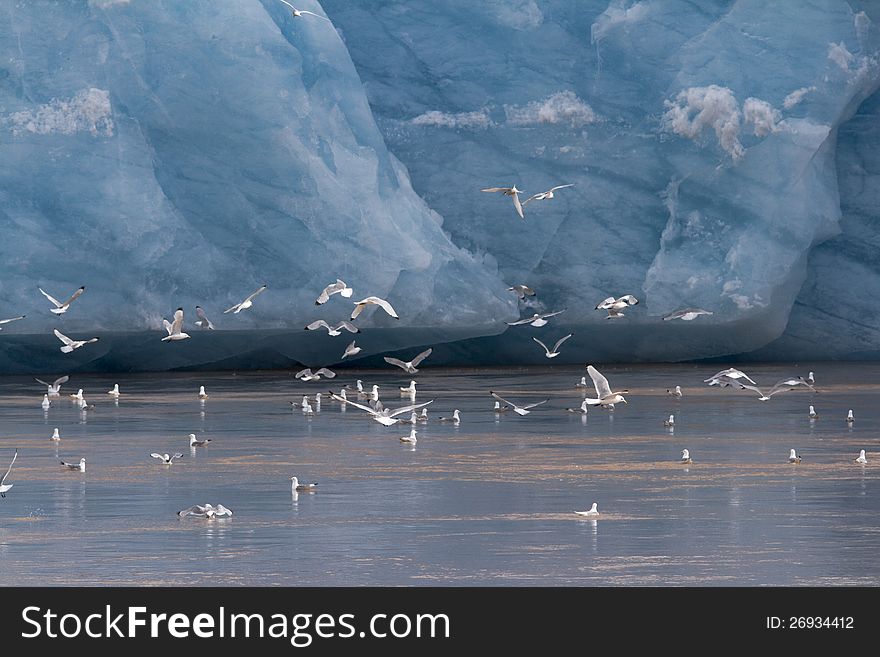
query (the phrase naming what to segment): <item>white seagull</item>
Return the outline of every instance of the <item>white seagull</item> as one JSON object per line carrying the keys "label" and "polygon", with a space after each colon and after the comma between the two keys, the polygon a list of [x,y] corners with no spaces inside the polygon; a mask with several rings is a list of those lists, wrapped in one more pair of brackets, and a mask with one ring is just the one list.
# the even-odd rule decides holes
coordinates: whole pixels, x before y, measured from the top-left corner
{"label": "white seagull", "polygon": [[506,404],[511,407],[514,412],[521,416],[525,416],[532,411],[528,410],[545,403],[549,401],[549,398],[539,402],[521,406],[519,406],[510,401],[503,398],[498,395],[493,391],[489,393],[497,400]]}
{"label": "white seagull", "polygon": [[809,408],[809,416],[811,420],[817,419],[820,415],[817,413],[812,405],[810,405]]}
{"label": "white seagull", "polygon": [[106,393],[116,398],[120,396],[119,384],[114,384],[114,388],[109,391]]}
{"label": "white seagull", "polygon": [[286,5],[291,8],[293,17],[301,17],[304,15],[309,15],[317,17],[332,23],[329,18],[320,15],[310,11],[304,10],[299,10],[291,4],[285,0],[279,0]]}
{"label": "white seagull", "polygon": [[323,375],[327,378],[334,378],[337,374],[326,368],[323,367],[314,372],[309,368],[303,369],[295,374],[295,378],[305,381],[320,380]]}
{"label": "white seagull", "polygon": [[439,422],[451,422],[457,425],[460,423],[460,413],[458,409],[454,409],[452,417],[446,418],[448,417],[438,417],[437,420]]}
{"label": "white seagull", "polygon": [[814,375],[813,371],[810,371],[807,376],[806,381],[811,384],[815,383]]}
{"label": "white seagull", "polygon": [[205,386],[200,386],[198,397],[199,399],[204,400],[208,399],[209,397],[205,390]]}
{"label": "white seagull", "polygon": [[796,450],[792,448],[790,451],[789,458],[789,462],[792,463],[799,463],[801,462],[801,458],[796,452]]}
{"label": "white seagull", "polygon": [[368,413],[372,419],[386,426],[390,426],[399,422],[396,416],[406,413],[409,413],[418,408],[424,407],[433,402],[432,400],[418,404],[405,406],[394,410],[386,408],[381,408],[375,409],[368,406],[353,402],[349,400],[344,400],[331,391],[330,396],[338,401],[347,401],[347,404],[360,409]]}
{"label": "white seagull", "polygon": [[47,394],[44,394],[44,397],[41,403],[41,407],[45,410],[49,409],[51,404]]}
{"label": "white seagull", "polygon": [[853,410],[849,408],[846,420],[847,423],[854,423],[854,419]]}
{"label": "white seagull", "polygon": [[688,449],[683,449],[681,453],[681,457],[680,462],[688,464],[693,463],[693,462],[690,456],[689,451]]}
{"label": "white seagull", "polygon": [[546,200],[554,198],[556,196],[554,194],[555,190],[561,189],[573,186],[573,184],[565,184],[552,187],[550,190],[549,190],[535,194],[526,199],[522,204],[524,206],[531,201],[536,200]]}
{"label": "white seagull", "polygon": [[401,395],[406,395],[415,396],[416,392],[416,381],[411,380],[408,387],[399,387]]}
{"label": "white seagull", "polygon": [[510,410],[510,406],[506,405],[502,405],[500,401],[495,401],[493,410],[495,414],[496,413],[506,412]]}
{"label": "white seagull", "polygon": [[576,388],[589,388],[590,384],[587,383],[586,378],[587,377],[581,377],[581,380],[577,383],[575,385]]}
{"label": "white seagull", "polygon": [[214,506],[208,503],[204,505],[194,505],[186,509],[177,512],[178,516],[183,517],[190,516],[201,517],[209,519],[229,517],[233,515],[233,511],[220,504]]}
{"label": "white seagull", "polygon": [[531,338],[538,344],[544,348],[546,357],[549,358],[553,358],[559,355],[559,348],[566,340],[570,338],[574,334],[568,334],[557,341],[553,347],[552,351],[541,341],[536,338]]}
{"label": "white seagull", "polygon": [[264,284],[238,304],[236,304],[224,311],[224,314],[231,312],[235,314],[252,307],[254,298],[263,292],[268,286]]}
{"label": "white seagull", "polygon": [[399,359],[391,357],[384,357],[385,362],[399,367],[408,373],[413,374],[418,372],[417,366],[432,353],[432,347],[415,356],[411,361],[403,361]]}
{"label": "white seagull", "polygon": [[518,190],[515,185],[512,187],[496,187],[480,189],[484,192],[499,192],[512,197],[517,214],[524,220],[523,208],[519,198],[518,194],[523,193],[522,190]]}
{"label": "white seagull", "polygon": [[70,470],[77,470],[81,472],[86,472],[86,462],[85,458],[81,458],[78,464],[68,463],[64,461],[60,461],[61,465]]}
{"label": "white seagull", "polygon": [[363,348],[356,346],[355,341],[352,341],[346,348],[342,356],[342,360],[343,359],[349,356],[353,356],[361,352]]}
{"label": "white seagull", "polygon": [[38,288],[41,293],[56,307],[49,310],[56,315],[64,314],[69,308],[70,304],[80,296],[85,290],[85,286],[82,286],[73,293],[69,299],[62,303],[41,289],[43,288]]}
{"label": "white seagull", "polygon": [[153,458],[157,459],[166,465],[171,465],[174,459],[182,458],[184,454],[180,453],[174,453],[172,456],[167,453],[162,454],[158,453],[152,453],[149,455]]}
{"label": "white seagull", "polygon": [[517,295],[520,300],[524,299],[527,296],[535,296],[535,290],[525,285],[518,284],[507,288],[507,291],[514,291]]}
{"label": "white seagull", "polygon": [[87,340],[73,340],[56,329],[54,329],[54,334],[64,345],[59,349],[64,353],[69,353],[89,343],[97,342],[99,338],[95,337]]}
{"label": "white seagull", "polygon": [[52,435],[50,438],[51,440],[56,441],[60,441],[61,439],[60,435],[59,428],[55,427]]}
{"label": "white seagull", "polygon": [[350,317],[352,321],[357,318],[366,307],[368,305],[376,305],[383,309],[387,314],[394,318],[399,320],[399,317],[389,302],[381,298],[374,296],[369,296],[355,303],[355,307]]}
{"label": "white seagull", "polygon": [[0,480],[0,497],[6,498],[6,494],[15,484],[7,484],[5,483],[12,469],[14,463],[17,457],[18,451],[16,450],[8,468],[6,472]]}
{"label": "white seagull", "polygon": [[703,315],[713,315],[714,312],[698,308],[686,308],[684,309],[676,310],[666,315],[661,318],[665,321],[679,319],[683,321],[692,321],[697,317]]}
{"label": "white seagull", "polygon": [[353,292],[352,288],[348,287],[345,282],[338,278],[335,283],[325,287],[316,300],[314,305],[321,305],[327,302],[333,294],[339,293],[343,298],[349,298],[352,296]]}
{"label": "white seagull", "polygon": [[683,395],[680,385],[676,385],[674,389],[667,389],[667,394],[670,394],[669,395],[677,398],[681,398]]}
{"label": "white seagull", "polygon": [[214,326],[210,320],[207,317],[204,310],[201,306],[196,306],[195,308],[198,319],[194,324],[198,327],[202,329],[210,330],[214,330]]}
{"label": "white seagull", "polygon": [[413,445],[417,444],[417,439],[416,437],[417,431],[414,427],[411,431],[409,436],[404,436],[399,438],[400,442]]}
{"label": "white seagull", "polygon": [[202,440],[198,440],[195,434],[191,433],[188,437],[189,437],[189,443],[190,447],[204,447],[213,440],[210,437]]}
{"label": "white seagull", "polygon": [[670,414],[667,420],[664,421],[664,426],[667,427],[674,427],[675,422],[674,421],[674,414]]}
{"label": "white seagull", "polygon": [[182,331],[184,315],[183,308],[179,308],[175,311],[173,322],[168,322],[168,320],[163,318],[163,325],[168,334],[167,336],[162,338],[162,341],[177,341],[190,338],[190,335]]}
{"label": "white seagull", "polygon": [[[27,316],[21,315],[23,316],[19,316],[5,319],[0,319],[0,325],[6,324],[11,322],[20,320],[25,318]],[[1,331],[3,329],[1,328],[0,328]]]}
{"label": "white seagull", "polygon": [[575,511],[574,513],[581,516],[594,517],[599,515],[597,508],[597,504],[598,503],[594,502],[589,510],[585,511]]}
{"label": "white seagull", "polygon": [[300,483],[296,476],[291,476],[290,478],[292,491],[311,491],[315,489],[318,485],[316,482],[312,483]]}
{"label": "white seagull", "polygon": [[37,378],[35,378],[36,381],[46,386],[47,386],[47,392],[48,396],[60,396],[60,389],[63,383],[65,383],[69,380],[69,376],[65,375],[56,379],[53,383],[47,383],[47,382]]}
{"label": "white seagull", "polygon": [[579,408],[567,408],[566,410],[571,413],[586,414],[588,413],[588,404],[586,400],[584,400]]}
{"label": "white seagull", "polygon": [[607,310],[608,312],[606,319],[610,319],[624,316],[622,310],[628,307],[639,303],[638,299],[631,294],[627,294],[618,298],[609,297],[598,304],[595,308],[597,310]]}
{"label": "white seagull", "polygon": [[512,326],[523,325],[528,324],[534,327],[541,327],[548,324],[547,318],[558,315],[565,311],[565,309],[549,313],[540,314],[536,313],[531,317],[522,319],[512,322],[506,322],[507,325]]}
{"label": "white seagull", "polygon": [[83,391],[83,389],[79,388],[76,393],[72,393],[68,396],[72,399],[70,400],[80,401],[84,398]]}
{"label": "white seagull", "polygon": [[866,454],[866,450],[862,449],[860,451],[860,455],[855,460],[856,463],[865,464],[867,463]]}
{"label": "white seagull", "polygon": [[351,333],[359,333],[361,330],[349,321],[345,320],[340,321],[334,326],[329,325],[325,320],[321,319],[308,324],[305,328],[305,330],[315,330],[319,328],[323,328],[327,329],[329,336],[336,336],[341,335],[343,328]]}
{"label": "white seagull", "polygon": [[710,385],[730,385],[729,383],[724,381],[724,379],[735,379],[744,378],[755,386],[756,382],[754,381],[742,371],[735,368],[728,368],[730,369],[723,370],[704,380],[704,381]]}
{"label": "white seagull", "polygon": [[612,391],[606,378],[593,366],[589,365],[587,370],[594,384],[597,395],[597,399],[585,399],[586,402],[591,405],[613,406],[618,403],[628,403],[621,393],[628,392],[627,390],[617,391]]}

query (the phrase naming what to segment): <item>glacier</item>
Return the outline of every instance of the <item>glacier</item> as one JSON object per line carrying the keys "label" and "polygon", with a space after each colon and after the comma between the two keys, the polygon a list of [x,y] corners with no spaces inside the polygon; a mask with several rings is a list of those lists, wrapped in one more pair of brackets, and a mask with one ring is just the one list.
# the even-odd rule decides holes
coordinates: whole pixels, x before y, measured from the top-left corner
{"label": "glacier", "polygon": [[[205,1],[83,0],[60,3],[41,1],[5,5],[0,13],[0,215],[3,227],[0,317],[28,315],[0,330],[0,372],[197,369],[339,365],[345,340],[302,331],[306,322],[347,318],[352,301],[372,294],[390,299],[401,320],[373,311],[364,314],[355,365],[378,366],[382,354],[436,346],[428,365],[546,363],[532,336],[551,343],[566,332],[574,333],[555,362],[744,359],[876,358],[880,265],[877,256],[880,84],[880,8],[873,2],[764,3],[748,0],[695,4],[676,0],[505,0],[386,3],[367,0],[303,0],[303,7],[331,20],[295,18],[279,0]],[[515,185],[529,195],[562,183],[575,184],[516,216],[509,198],[480,192],[481,187]],[[608,322],[594,307],[602,298],[629,293],[641,299],[623,318]],[[165,345],[161,322],[179,306],[185,308],[191,340]],[[355,288],[355,297],[315,307],[317,293],[338,276]],[[62,299],[84,284],[87,291],[61,319],[52,315],[37,286]],[[55,327],[74,337],[101,336],[100,342],[63,356],[51,331]],[[522,314],[566,309],[543,329],[505,325]],[[661,315],[689,305],[715,312],[692,322],[662,322]],[[243,314],[221,312],[265,282],[269,289]],[[192,329],[195,305],[204,307],[218,331]],[[539,294],[519,304],[507,286],[526,282]]]}

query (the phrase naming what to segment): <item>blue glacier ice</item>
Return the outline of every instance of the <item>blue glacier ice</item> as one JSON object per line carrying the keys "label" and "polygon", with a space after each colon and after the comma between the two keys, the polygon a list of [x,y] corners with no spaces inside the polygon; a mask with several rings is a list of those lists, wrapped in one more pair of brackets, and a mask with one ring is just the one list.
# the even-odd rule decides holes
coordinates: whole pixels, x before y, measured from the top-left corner
{"label": "blue glacier ice", "polygon": [[[331,19],[295,18],[279,0],[243,0],[234,3],[119,0],[52,2],[9,3],[0,14],[0,220],[3,226],[0,316],[28,315],[0,331],[0,371],[277,367],[339,364],[343,342],[301,330],[312,319],[347,317],[353,300],[372,294],[390,299],[401,320],[371,310],[363,316],[358,364],[377,365],[380,354],[435,345],[431,363],[546,363],[532,336],[551,341],[573,331],[557,362],[712,358],[870,358],[877,357],[880,274],[877,252],[880,53],[880,7],[873,2],[768,3],[750,0],[693,4],[682,0],[446,0],[393,3],[364,0],[302,0],[303,7]],[[517,185],[527,195],[572,182],[552,200],[531,202],[522,221],[507,197],[479,192],[481,187]],[[161,319],[184,306],[191,340],[162,344]],[[595,303],[630,292],[642,301],[622,318],[608,322]],[[61,319],[51,315],[37,285],[62,298],[83,284],[87,291]],[[316,294],[339,275],[355,288],[355,297],[314,306]],[[75,337],[101,336],[101,341],[66,356],[59,353],[54,326]],[[542,330],[505,325],[521,314],[566,309]],[[661,315],[687,305],[715,312],[692,322],[661,322]],[[265,282],[269,287],[249,311],[236,315],[221,312]],[[505,288],[514,283],[529,283],[539,294],[522,304]],[[219,329],[209,333],[191,327],[198,303]]]}

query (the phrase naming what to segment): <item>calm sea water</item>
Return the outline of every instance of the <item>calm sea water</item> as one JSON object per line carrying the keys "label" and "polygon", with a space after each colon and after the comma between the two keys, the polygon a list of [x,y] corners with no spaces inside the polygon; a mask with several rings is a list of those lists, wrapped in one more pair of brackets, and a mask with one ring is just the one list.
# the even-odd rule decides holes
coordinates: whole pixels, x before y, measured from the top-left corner
{"label": "calm sea water", "polygon": [[[411,378],[396,371],[341,371],[335,380],[303,383],[287,372],[101,376],[73,375],[47,413],[39,407],[44,389],[29,377],[0,378],[0,475],[17,447],[20,455],[8,480],[15,486],[0,503],[0,585],[748,585],[880,585],[880,364],[819,364],[742,366],[761,386],[814,369],[819,392],[791,391],[760,403],[752,393],[705,387],[702,381],[722,366],[602,366],[614,388],[628,388],[629,404],[610,412],[593,408],[585,418],[564,411],[580,405],[582,368],[460,370],[424,369],[416,375],[419,402],[434,399],[414,449],[398,442],[409,426],[382,427],[356,409],[325,400],[319,413],[308,418],[288,402],[362,379],[366,387],[376,383],[387,406],[407,403],[396,390]],[[551,400],[525,417],[493,413],[490,388],[515,401]],[[231,520],[179,519],[177,510],[204,502],[221,503],[235,511]],[[291,495],[289,476],[320,483],[315,494]],[[66,395],[81,387],[95,409],[82,414]],[[148,456],[152,452],[183,452],[183,458],[167,468]],[[593,522],[573,514],[596,501],[602,516]],[[64,471],[58,460],[76,461],[87,458],[86,473]],[[187,434],[213,438],[210,446],[190,451]],[[435,422],[457,408],[462,412],[460,426]],[[119,382],[123,395],[116,403],[104,392]],[[786,462],[790,447],[803,456],[800,466]],[[665,390],[681,384],[685,397],[675,401]],[[689,448],[694,464],[677,463],[682,448]],[[860,449],[867,449],[868,465],[853,463]],[[674,432],[662,426],[669,413],[676,414]],[[200,403],[196,391],[204,384],[211,398]],[[57,425],[63,439],[57,444],[48,439]],[[812,423],[807,416],[810,403],[821,415]],[[850,407],[857,419],[850,428],[844,419]]]}

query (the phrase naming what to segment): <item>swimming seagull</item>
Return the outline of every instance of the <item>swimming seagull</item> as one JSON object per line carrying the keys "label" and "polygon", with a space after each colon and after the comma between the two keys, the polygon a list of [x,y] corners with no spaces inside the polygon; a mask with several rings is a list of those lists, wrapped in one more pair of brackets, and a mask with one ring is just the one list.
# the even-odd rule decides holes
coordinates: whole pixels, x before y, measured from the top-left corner
{"label": "swimming seagull", "polygon": [[541,341],[533,337],[534,341],[544,348],[546,357],[549,358],[553,358],[559,355],[559,348],[566,340],[570,338],[574,334],[568,334],[557,341],[554,346],[552,350],[548,349],[546,345]]}
{"label": "swimming seagull", "polygon": [[581,516],[594,517],[599,515],[597,508],[597,504],[598,503],[594,502],[589,510],[585,511],[575,511],[574,513]]}
{"label": "swimming seagull", "polygon": [[328,378],[333,378],[337,375],[330,370],[322,367],[315,372],[312,372],[310,368],[303,369],[295,374],[295,378],[300,379],[304,381],[319,380],[321,379],[322,375]]}
{"label": "swimming seagull", "polygon": [[48,383],[40,379],[35,378],[36,381],[42,384],[47,386],[47,394],[50,396],[60,396],[60,389],[63,383],[65,383],[69,380],[69,376],[65,375],[56,379],[52,384]]}
{"label": "swimming seagull", "polygon": [[97,342],[99,338],[95,337],[87,340],[73,340],[56,329],[54,329],[54,333],[59,340],[64,343],[60,350],[64,353],[69,353],[89,343]]}
{"label": "swimming seagull", "polygon": [[399,387],[401,395],[405,395],[416,396],[416,381],[411,380],[408,387]]}
{"label": "swimming seagull", "polygon": [[515,185],[512,187],[496,187],[480,189],[484,192],[499,192],[512,197],[517,214],[524,220],[523,208],[519,198],[518,194],[522,193],[522,190],[518,190]]}
{"label": "swimming seagull", "polygon": [[106,393],[116,398],[118,398],[121,394],[119,390],[119,383],[115,384],[114,385],[113,389]]}
{"label": "swimming seagull", "polygon": [[800,463],[801,461],[801,457],[797,454],[795,449],[792,448],[790,451],[789,458],[789,463]]}
{"label": "swimming seagull", "polygon": [[[347,404],[355,407],[367,412],[372,417],[370,418],[386,426],[390,426],[400,421],[395,417],[405,413],[409,413],[418,408],[424,407],[433,402],[432,400],[418,404],[405,406],[397,409],[379,408],[377,409],[347,400]],[[338,401],[343,399],[331,391],[329,391],[330,396]]]}
{"label": "swimming seagull", "polygon": [[670,390],[671,389],[667,389],[667,394],[670,394],[668,395],[678,398],[682,398],[683,394],[679,385],[676,385],[674,389]]}
{"label": "swimming seagull", "polygon": [[349,298],[352,296],[353,292],[352,288],[348,287],[345,282],[338,278],[335,283],[325,287],[316,300],[314,305],[321,305],[327,302],[332,295],[338,293],[345,298]]}
{"label": "swimming seagull", "polygon": [[866,450],[862,449],[861,448],[859,457],[854,460],[856,463],[865,464],[867,463],[866,454]]}
{"label": "swimming seagull", "polygon": [[609,297],[598,304],[595,308],[597,310],[607,310],[608,312],[606,319],[610,319],[624,316],[622,310],[628,307],[639,303],[638,299],[631,294],[627,294],[618,298]]}
{"label": "swimming seagull", "polygon": [[207,438],[203,440],[198,440],[195,434],[191,433],[189,436],[189,441],[190,447],[204,447],[213,440],[211,438]]}
{"label": "swimming seagull", "polygon": [[50,438],[51,440],[56,441],[60,441],[61,439],[60,435],[59,428],[55,427],[52,435]]}
{"label": "swimming seagull", "polygon": [[190,335],[182,331],[184,315],[183,308],[178,308],[174,314],[174,322],[168,322],[168,320],[163,318],[163,325],[168,334],[167,336],[162,338],[162,341],[177,341],[190,338]]}
{"label": "swimming seagull", "polygon": [[735,368],[728,368],[730,369],[723,370],[704,380],[704,381],[710,385],[730,385],[730,383],[724,381],[725,378],[730,379],[735,379],[744,378],[755,386],[755,382],[743,372]]}
{"label": "swimming seagull", "polygon": [[397,314],[388,301],[375,296],[369,296],[355,303],[355,307],[350,317],[352,321],[357,318],[366,307],[368,305],[377,305],[384,310],[387,314],[396,319],[400,319]]}
{"label": "swimming seagull", "polygon": [[565,311],[565,309],[554,312],[540,314],[536,313],[531,317],[518,320],[514,322],[505,322],[510,326],[524,325],[528,324],[534,327],[541,327],[548,324],[546,318],[552,317],[560,314]]}
{"label": "swimming seagull", "polygon": [[528,410],[537,406],[545,403],[549,401],[549,398],[539,402],[522,406],[521,407],[497,395],[494,391],[490,391],[490,394],[497,400],[510,406],[514,412],[523,417],[532,411]]}
{"label": "swimming seagull", "polygon": [[663,317],[664,321],[679,319],[683,321],[691,321],[697,317],[703,315],[713,315],[714,312],[698,308],[686,308],[671,312]]}
{"label": "swimming seagull", "polygon": [[199,399],[204,400],[209,399],[208,395],[205,390],[205,387],[202,385],[199,390],[198,397]]}
{"label": "swimming seagull", "polygon": [[6,494],[15,484],[6,484],[5,482],[9,475],[12,469],[14,463],[17,457],[18,451],[16,450],[14,454],[13,458],[6,472],[0,480],[0,497],[6,498]]}
{"label": "swimming seagull", "polygon": [[235,314],[252,307],[254,298],[263,292],[268,286],[264,284],[242,301],[232,306],[223,312],[225,314],[231,312]]}
{"label": "swimming seagull", "polygon": [[164,465],[171,465],[174,459],[180,458],[184,457],[182,453],[177,453],[170,455],[167,453],[162,454],[156,453],[151,453],[150,456],[161,461]]}
{"label": "swimming seagull", "polygon": [[311,491],[315,489],[318,484],[316,483],[300,483],[296,476],[291,476],[290,478],[292,491]]}
{"label": "swimming seagull", "polygon": [[414,427],[411,431],[409,436],[404,436],[399,438],[400,442],[413,445],[417,444],[417,439],[416,437],[417,431]]}
{"label": "swimming seagull", "polygon": [[195,308],[198,319],[194,324],[202,329],[210,330],[214,330],[214,326],[210,320],[207,317],[202,307],[197,305]]}
{"label": "swimming seagull", "polygon": [[76,393],[72,393],[68,396],[72,399],[70,400],[80,401],[84,398],[83,393],[83,389],[79,388]]}
{"label": "swimming seagull", "polygon": [[286,5],[291,8],[293,17],[301,17],[306,14],[314,16],[325,20],[332,23],[329,18],[320,15],[310,11],[304,10],[299,10],[291,4],[285,0],[279,0]]}
{"label": "swimming seagull", "polygon": [[437,420],[439,422],[452,422],[457,426],[460,422],[460,413],[458,409],[454,409],[452,417],[438,417]]}
{"label": "swimming seagull", "polygon": [[680,462],[683,463],[688,464],[693,463],[693,462],[690,456],[689,451],[688,449],[683,449],[681,453],[681,457]]}
{"label": "swimming seagull", "polygon": [[518,298],[522,300],[527,296],[535,296],[535,291],[531,288],[525,285],[518,284],[507,288],[507,291],[513,291],[517,294]]}
{"label": "swimming seagull", "polygon": [[408,373],[413,374],[418,372],[417,366],[432,353],[432,347],[415,356],[411,361],[403,361],[399,359],[391,357],[384,357],[385,362],[399,367]]}
{"label": "swimming seagull", "polygon": [[813,371],[810,371],[807,376],[806,381],[811,384],[815,383],[814,375]]}
{"label": "swimming seagull", "polygon": [[849,408],[848,413],[846,418],[846,422],[850,424],[854,422],[854,419],[853,410]]}
{"label": "swimming seagull", "polygon": [[531,201],[536,200],[546,200],[554,198],[556,196],[554,194],[555,190],[561,189],[573,186],[573,184],[565,184],[563,185],[555,186],[548,190],[547,191],[535,194],[526,199],[522,204],[524,206]]}
{"label": "swimming seagull", "polygon": [[70,304],[80,296],[85,290],[85,286],[82,286],[75,291],[69,299],[62,303],[38,287],[39,291],[52,303],[56,307],[49,310],[56,315],[60,315],[66,312],[69,308]]}
{"label": "swimming seagull", "polygon": [[571,413],[586,414],[588,413],[588,404],[586,400],[584,400],[579,408],[567,408],[566,410]]}
{"label": "swimming seagull", "polygon": [[41,403],[41,407],[45,410],[49,409],[51,404],[47,394],[44,394],[44,397],[42,402]]}
{"label": "swimming seagull", "polygon": [[613,406],[618,403],[628,403],[621,393],[629,391],[625,390],[617,391],[612,391],[606,378],[593,366],[589,365],[587,370],[594,384],[597,394],[597,399],[585,399],[586,402],[591,405]]}
{"label": "swimming seagull", "polygon": [[589,385],[586,380],[586,377],[581,377],[581,380],[577,383],[575,385],[576,388],[589,388]]}
{"label": "swimming seagull", "polygon": [[[23,316],[19,316],[5,319],[0,319],[0,325],[6,324],[11,322],[20,320],[25,318],[27,316],[21,315]],[[0,328],[1,331],[3,329],[1,328]]]}
{"label": "swimming seagull", "polygon": [[208,519],[230,517],[233,515],[233,511],[220,504],[214,506],[209,503],[204,505],[194,505],[186,509],[177,512],[177,515],[181,517],[191,516],[207,518]]}
{"label": "swimming seagull", "polygon": [[811,420],[817,419],[820,415],[817,413],[812,405],[810,405],[809,408],[809,416]]}
{"label": "swimming seagull", "polygon": [[330,326],[325,320],[321,319],[308,324],[305,328],[305,330],[315,330],[319,328],[323,328],[327,329],[329,336],[337,336],[342,334],[342,328],[352,333],[359,333],[360,329],[350,322],[346,320],[342,320],[334,326]]}
{"label": "swimming seagull", "polygon": [[664,426],[667,427],[674,427],[674,414],[670,414],[668,419],[664,421]]}
{"label": "swimming seagull", "polygon": [[78,464],[68,463],[64,461],[60,461],[61,465],[65,467],[70,470],[77,470],[81,472],[86,472],[86,462],[85,458],[81,458]]}
{"label": "swimming seagull", "polygon": [[349,356],[353,356],[361,352],[362,348],[355,345],[355,341],[352,341],[346,348],[342,356],[342,360],[343,359]]}

